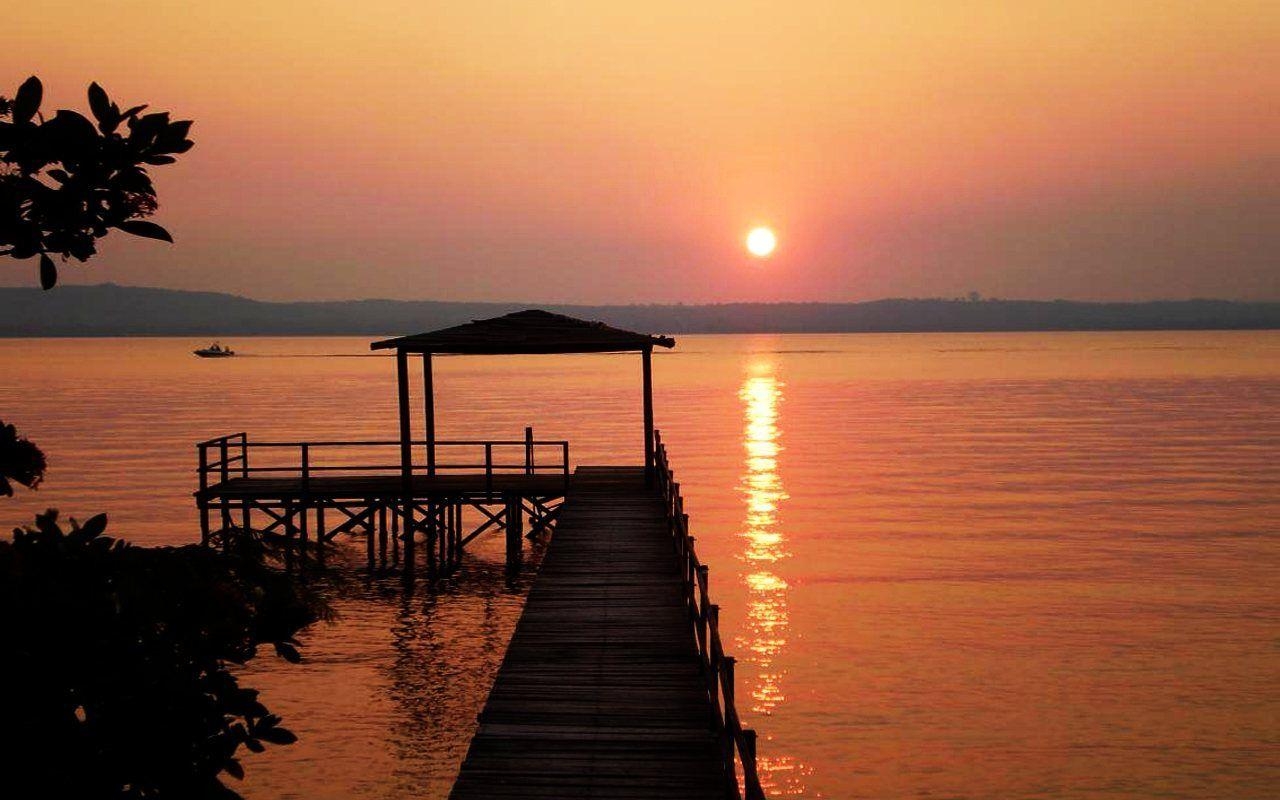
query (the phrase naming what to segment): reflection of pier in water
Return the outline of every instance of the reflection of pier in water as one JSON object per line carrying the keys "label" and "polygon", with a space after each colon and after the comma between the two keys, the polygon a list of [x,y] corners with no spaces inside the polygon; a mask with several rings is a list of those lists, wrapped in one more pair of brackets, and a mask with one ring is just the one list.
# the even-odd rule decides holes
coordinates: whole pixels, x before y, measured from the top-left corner
{"label": "reflection of pier in water", "polygon": [[[387,581],[388,601],[397,608],[390,632],[393,658],[387,672],[389,698],[395,703],[397,723],[389,731],[390,744],[397,762],[413,774],[394,789],[433,797],[447,794],[467,749],[483,699],[494,678],[519,615],[520,596],[526,593],[533,577],[528,569],[513,577],[500,560],[472,557],[464,570],[426,590],[397,590]],[[546,543],[537,540],[530,550],[528,565],[537,569]],[[424,760],[423,735],[433,739],[432,758]]]}

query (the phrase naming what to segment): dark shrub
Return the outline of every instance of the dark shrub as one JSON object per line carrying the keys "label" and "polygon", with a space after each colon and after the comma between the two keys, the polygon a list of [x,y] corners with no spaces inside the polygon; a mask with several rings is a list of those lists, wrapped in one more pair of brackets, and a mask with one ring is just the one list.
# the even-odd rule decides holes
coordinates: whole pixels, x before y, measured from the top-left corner
{"label": "dark shrub", "polygon": [[14,531],[13,541],[0,541],[0,643],[0,702],[11,743],[4,749],[6,797],[189,798],[237,796],[222,784],[221,775],[242,776],[237,749],[262,750],[265,744],[289,744],[296,739],[259,701],[255,690],[241,687],[227,667],[253,658],[260,645],[271,645],[285,660],[298,661],[296,633],[328,612],[294,577],[274,568],[261,545],[247,539],[240,552],[222,553],[198,546],[144,548],[104,535],[107,519],[101,514],[64,532],[52,510],[36,518],[35,526]]}

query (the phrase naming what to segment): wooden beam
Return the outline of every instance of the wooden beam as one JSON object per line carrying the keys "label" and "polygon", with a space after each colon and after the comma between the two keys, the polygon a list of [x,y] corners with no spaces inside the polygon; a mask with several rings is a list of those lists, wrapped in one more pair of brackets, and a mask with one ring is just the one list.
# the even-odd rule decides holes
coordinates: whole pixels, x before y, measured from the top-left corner
{"label": "wooden beam", "polygon": [[[401,462],[401,512],[404,516],[403,528],[406,532],[404,577],[408,580],[412,577],[414,541],[412,534],[413,530],[412,477],[412,441],[410,417],[409,382],[407,355],[403,350],[396,350]],[[372,532],[370,532],[370,544],[372,541]]]}
{"label": "wooden beam", "polygon": [[431,353],[423,353],[424,410],[427,475],[434,475],[436,470],[435,445],[435,422],[433,376],[433,365]]}
{"label": "wooden beam", "polygon": [[651,358],[652,347],[642,350],[643,398],[644,452],[644,472],[646,485],[652,485],[654,474],[654,431]]}
{"label": "wooden beam", "polygon": [[505,509],[504,519],[506,538],[506,559],[508,567],[518,566],[522,558],[522,507],[520,494],[514,493],[507,493],[505,500]]}

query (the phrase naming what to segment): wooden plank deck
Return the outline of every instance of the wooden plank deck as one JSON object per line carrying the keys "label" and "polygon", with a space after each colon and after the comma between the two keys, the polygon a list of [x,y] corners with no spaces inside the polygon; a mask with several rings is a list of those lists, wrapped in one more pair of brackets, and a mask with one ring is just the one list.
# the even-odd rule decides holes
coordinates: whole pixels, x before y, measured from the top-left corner
{"label": "wooden plank deck", "polygon": [[559,522],[505,656],[451,795],[454,800],[489,798],[725,798],[723,758],[687,609],[681,578],[659,491],[645,487],[640,468],[578,467]]}

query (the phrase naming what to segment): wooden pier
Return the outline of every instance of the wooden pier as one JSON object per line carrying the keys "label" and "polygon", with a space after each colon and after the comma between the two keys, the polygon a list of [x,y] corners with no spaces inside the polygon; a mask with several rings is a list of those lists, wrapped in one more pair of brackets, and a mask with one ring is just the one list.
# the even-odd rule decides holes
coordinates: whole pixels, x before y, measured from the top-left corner
{"label": "wooden pier", "polygon": [[[413,580],[418,544],[424,545],[429,578],[461,567],[465,545],[491,528],[505,530],[508,564],[518,568],[526,516],[532,533],[555,530],[451,795],[456,800],[531,798],[687,798],[764,800],[756,764],[756,736],[739,721],[734,694],[734,660],[722,651],[718,607],[709,601],[709,573],[696,554],[683,501],[654,422],[651,358],[654,347],[673,347],[675,341],[540,311],[526,311],[427,333],[374,342],[373,350],[395,350],[400,437],[392,441],[336,442],[251,441],[245,432],[199,442],[199,488],[195,493],[204,543],[226,547],[238,536],[273,536],[286,543],[285,552],[324,556],[326,544],[342,533],[364,537],[370,567],[399,567],[406,582]],[[528,427],[522,440],[448,441],[435,438],[433,355],[624,353],[641,354],[643,465],[579,468],[570,474],[569,442],[536,440]],[[412,435],[410,356],[422,358],[422,439]]]}
{"label": "wooden pier", "polygon": [[642,468],[579,467],[574,474],[559,523],[530,592],[451,795],[452,800],[515,798],[734,798],[763,799],[756,768],[754,732],[742,728],[734,700],[734,660],[724,654],[718,627],[718,608],[708,601],[708,570],[697,560],[678,488],[667,467],[665,449],[658,443],[659,481],[646,487]]}
{"label": "wooden pier", "polygon": [[[411,467],[407,475],[400,465],[379,454],[401,447],[400,441],[300,442],[252,441],[244,432],[216,438],[197,444],[199,487],[195,495],[204,543],[222,545],[245,533],[273,537],[301,556],[311,552],[323,560],[326,545],[342,534],[364,538],[370,567],[403,566],[411,576],[416,543],[425,544],[427,575],[432,578],[458,568],[465,545],[490,529],[506,530],[509,560],[518,561],[525,515],[531,535],[553,526],[569,483],[569,447],[566,441],[538,441],[527,427],[524,440],[434,441],[432,470]],[[425,448],[426,441],[409,443],[414,447]]]}

